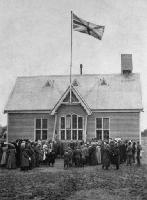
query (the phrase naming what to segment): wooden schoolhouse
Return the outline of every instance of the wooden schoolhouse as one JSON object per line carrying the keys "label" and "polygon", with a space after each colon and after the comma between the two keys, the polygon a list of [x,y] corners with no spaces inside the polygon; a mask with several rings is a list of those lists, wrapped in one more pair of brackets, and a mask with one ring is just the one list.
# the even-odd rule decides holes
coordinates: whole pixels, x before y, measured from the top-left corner
{"label": "wooden schoolhouse", "polygon": [[133,139],[138,140],[140,139],[140,114],[143,109],[142,100],[140,77],[139,73],[133,73],[132,58],[132,54],[121,54],[121,69],[119,74],[83,74],[81,65],[81,73],[77,75],[72,75],[72,83],[70,86],[69,75],[62,75],[19,77],[17,79],[14,87],[10,95],[4,111],[7,115],[8,135],[8,140],[11,141],[19,138],[26,138],[34,141],[41,140],[45,140],[78,141],[82,140],[87,141],[96,138],[99,140],[107,140],[111,138]]}

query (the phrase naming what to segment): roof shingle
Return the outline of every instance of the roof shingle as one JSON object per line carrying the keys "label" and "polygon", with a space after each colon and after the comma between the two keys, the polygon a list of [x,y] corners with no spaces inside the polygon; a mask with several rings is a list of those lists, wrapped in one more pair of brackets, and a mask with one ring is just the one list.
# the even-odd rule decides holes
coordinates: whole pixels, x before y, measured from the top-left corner
{"label": "roof shingle", "polygon": [[[78,86],[75,86],[79,93],[85,101],[90,108],[91,109],[142,109],[142,100],[141,89],[140,78],[139,74],[135,74],[133,73],[127,77],[121,74],[102,74],[80,75],[73,75],[72,80],[76,79],[78,83]],[[16,80],[15,86],[8,100],[8,102],[5,108],[5,112],[10,111],[16,111],[27,110],[25,111],[34,110],[52,110],[55,105],[69,86],[69,75],[53,75],[51,76],[45,76],[23,77],[18,77]],[[52,87],[46,85],[46,81],[53,81]]]}

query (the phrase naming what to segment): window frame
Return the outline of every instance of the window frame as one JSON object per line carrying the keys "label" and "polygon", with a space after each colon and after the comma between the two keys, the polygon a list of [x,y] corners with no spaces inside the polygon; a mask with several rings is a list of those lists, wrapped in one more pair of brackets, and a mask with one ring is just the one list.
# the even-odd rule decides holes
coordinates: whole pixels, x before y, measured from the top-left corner
{"label": "window frame", "polygon": [[[44,141],[48,139],[48,119],[46,118],[40,117],[38,117],[34,119],[34,138],[35,140],[33,141],[37,141],[36,138],[36,130],[40,130],[41,131],[40,138],[41,141]],[[41,120],[41,128],[36,128],[36,122],[38,119]],[[44,119],[47,120],[47,128],[43,128],[43,121]],[[43,139],[43,131],[47,131],[47,138],[45,139]]]}
{"label": "window frame", "polygon": [[[64,141],[81,141],[83,140],[84,128],[84,117],[80,115],[73,113],[69,113],[71,114],[65,114],[60,116],[59,123],[59,136],[60,140]],[[66,116],[67,116],[69,115],[71,116],[71,128],[69,129],[66,128]],[[77,128],[73,128],[73,123],[72,119],[73,120],[72,116],[75,115],[77,116],[76,122],[77,120]],[[82,128],[78,128],[78,119],[81,118],[82,118]],[[65,126],[64,130],[62,127],[61,129],[61,119],[63,117],[65,122]],[[69,139],[67,140],[67,130],[71,130],[71,139]],[[66,139],[62,140],[61,137],[61,131],[65,131],[65,136],[64,138]],[[79,134],[77,133],[81,130],[82,132],[82,138],[81,140],[77,139],[79,138]],[[76,131],[76,139],[73,139],[73,131]]]}
{"label": "window frame", "polygon": [[[110,138],[110,117],[106,117],[108,116],[104,117],[96,117],[95,120],[95,138],[97,138],[97,130],[101,130],[102,132],[102,139],[100,140],[104,140],[104,131],[107,130],[109,131],[109,138]],[[109,129],[104,129],[104,119],[108,119],[109,121]],[[97,120],[98,118],[102,119],[102,128],[97,128]],[[108,140],[109,140],[109,139],[108,139]]]}

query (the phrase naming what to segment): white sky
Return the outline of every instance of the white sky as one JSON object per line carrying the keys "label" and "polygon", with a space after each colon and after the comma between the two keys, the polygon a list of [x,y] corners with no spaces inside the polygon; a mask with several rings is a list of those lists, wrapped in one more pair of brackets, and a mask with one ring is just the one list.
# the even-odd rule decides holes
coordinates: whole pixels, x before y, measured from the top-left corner
{"label": "white sky", "polygon": [[17,76],[43,75],[58,74],[69,74],[70,54],[70,12],[72,9],[75,14],[84,19],[99,25],[105,25],[105,30],[102,42],[88,35],[77,32],[73,32],[73,73],[79,73],[79,66],[81,62],[84,66],[83,73],[120,73],[121,69],[120,62],[121,60],[120,53],[131,53],[133,56],[133,72],[137,72],[141,73],[144,113],[142,113],[141,125],[141,129],[147,128],[146,122],[147,120],[147,101],[145,101],[147,97],[147,25],[147,0],[0,0],[0,124],[5,125],[6,123],[6,113],[4,116],[3,111],[9,95],[14,85]]}

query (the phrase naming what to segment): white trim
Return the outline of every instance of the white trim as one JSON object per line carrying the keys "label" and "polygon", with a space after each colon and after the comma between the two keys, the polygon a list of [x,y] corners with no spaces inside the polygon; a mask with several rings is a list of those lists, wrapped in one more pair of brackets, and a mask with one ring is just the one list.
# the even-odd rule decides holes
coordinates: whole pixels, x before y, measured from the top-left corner
{"label": "white trim", "polygon": [[139,114],[139,142],[141,146],[141,123],[140,112]]}
{"label": "white trim", "polygon": [[[71,105],[71,103],[67,102],[63,102],[60,104],[67,105]],[[72,105],[79,105],[81,103],[79,102],[72,102]]]}
{"label": "white trim", "polygon": [[[115,113],[119,112],[120,113],[130,113],[130,112],[134,113],[143,112],[143,109],[139,108],[141,109],[91,109],[91,113],[98,113],[96,112],[101,113],[101,112],[104,113],[111,113],[109,112]],[[25,113],[23,114],[27,113],[31,113],[29,114],[34,113],[44,114],[48,113],[46,114],[51,114],[52,111],[50,110],[4,110],[4,113]],[[79,105],[81,103],[79,102],[72,102],[72,105]],[[66,102],[62,102],[62,104],[69,105],[71,105],[71,104]]]}
{"label": "white trim", "polygon": [[110,120],[111,122],[111,117],[109,117],[109,139],[111,136],[111,126],[110,128],[111,125]]}
{"label": "white trim", "polygon": [[6,138],[6,142],[8,142],[8,136],[9,128],[8,130],[9,122],[9,115],[8,117],[9,114],[7,112],[7,131]]}
{"label": "white trim", "polygon": [[107,110],[103,109],[101,110],[99,109],[91,109],[92,113],[98,113],[96,112],[101,113],[101,112],[104,113],[112,113],[110,112],[115,113],[119,113],[117,112],[122,113],[131,113],[129,112],[137,113],[143,111],[142,109],[105,109]]}
{"label": "white trim", "polygon": [[36,118],[34,118],[34,141],[36,141]]}
{"label": "white trim", "polygon": [[54,126],[53,133],[52,140],[55,141],[55,134],[56,128],[57,118],[57,114],[55,112],[55,117]]}
{"label": "white trim", "polygon": [[83,136],[84,136],[83,139],[85,143],[87,138],[87,137],[86,133],[87,135],[87,120],[88,116],[86,114],[85,119],[85,128]]}
{"label": "white trim", "polygon": [[[64,99],[68,93],[69,91],[70,93],[70,89],[72,91],[78,100],[79,102],[83,107],[87,113],[89,115],[93,114],[92,113],[90,109],[84,100],[78,92],[73,86],[69,86],[59,100],[54,107],[51,112],[51,115],[54,115],[56,111],[63,102]],[[73,104],[71,101],[70,105],[74,105],[76,104]],[[78,102],[74,102],[76,103]]]}
{"label": "white trim", "polygon": [[11,110],[7,111],[7,110],[3,113],[21,113],[26,114],[26,113],[30,114],[34,113],[39,114],[37,113],[42,114],[50,114],[51,111],[50,110],[46,111],[48,110],[18,110],[20,111],[13,110],[9,111]]}

